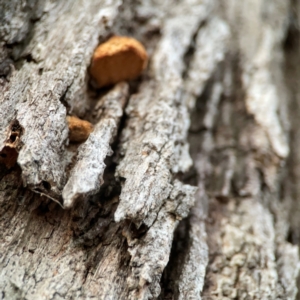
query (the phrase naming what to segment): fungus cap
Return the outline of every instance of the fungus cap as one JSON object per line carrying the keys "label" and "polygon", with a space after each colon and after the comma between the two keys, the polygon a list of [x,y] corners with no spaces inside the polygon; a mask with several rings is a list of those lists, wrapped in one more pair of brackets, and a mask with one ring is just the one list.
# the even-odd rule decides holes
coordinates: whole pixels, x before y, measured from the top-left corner
{"label": "fungus cap", "polygon": [[129,37],[114,36],[97,48],[93,56],[90,71],[91,75],[97,82],[99,87],[107,86],[121,81],[134,79],[140,75],[142,71],[146,68],[148,57],[145,49],[141,43],[134,39]]}

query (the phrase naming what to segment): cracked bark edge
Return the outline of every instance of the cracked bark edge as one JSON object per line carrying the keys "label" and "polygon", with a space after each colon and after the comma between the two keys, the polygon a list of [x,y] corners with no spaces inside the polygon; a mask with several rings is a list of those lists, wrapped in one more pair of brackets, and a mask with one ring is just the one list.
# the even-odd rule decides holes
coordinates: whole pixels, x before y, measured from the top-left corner
{"label": "cracked bark edge", "polygon": [[[46,182],[51,185],[51,191],[59,195],[65,182],[65,171],[66,161],[64,160],[65,146],[67,139],[66,109],[60,99],[65,95],[65,100],[75,113],[81,114],[87,107],[86,99],[82,99],[78,92],[83,93],[87,87],[86,72],[93,51],[97,45],[99,36],[103,37],[109,33],[110,27],[118,11],[119,1],[114,1],[108,6],[104,0],[90,2],[80,1],[74,3],[67,1],[57,4],[35,24],[33,36],[18,57],[31,56],[32,61],[23,65],[19,70],[14,70],[9,80],[3,83],[3,92],[0,96],[1,109],[0,116],[3,125],[0,130],[0,149],[3,148],[7,133],[7,129],[12,120],[17,120],[24,129],[21,139],[23,145],[19,152],[18,163],[21,167],[24,184],[34,189],[38,188],[43,190],[42,181]],[[64,13],[69,10],[73,12],[69,14]],[[48,2],[43,4],[47,9]],[[72,32],[67,28],[72,27]]]}
{"label": "cracked bark edge", "polygon": [[[185,80],[185,101],[190,111],[194,109],[197,97],[201,95],[208,80],[212,75],[217,65],[225,58],[225,54],[228,49],[228,44],[230,33],[229,27],[225,22],[218,18],[213,18],[206,23],[201,28],[195,39],[195,51],[191,59]],[[198,184],[199,190],[196,195],[196,206],[192,208],[188,222],[190,225],[188,232],[190,244],[186,254],[182,259],[182,266],[178,276],[178,280],[173,287],[177,294],[178,299],[201,299],[201,293],[203,289],[208,261],[208,247],[206,239],[206,231],[205,220],[207,216],[204,208],[207,204],[202,203],[207,198],[201,181]],[[223,87],[220,83],[216,82],[213,89],[212,95],[207,108],[207,113],[203,120],[204,128],[212,128],[215,120],[218,102],[223,91]],[[202,161],[194,162],[199,169],[199,175],[203,167]]]}
{"label": "cracked bark edge", "polygon": [[84,144],[79,147],[77,161],[72,171],[67,183],[64,188],[62,194],[64,200],[63,204],[65,208],[71,207],[76,199],[80,197],[84,199],[86,196],[94,194],[98,192],[103,182],[103,174],[105,169],[105,165],[104,161],[106,157],[112,155],[112,151],[110,145],[113,141],[117,133],[120,120],[123,114],[123,110],[128,96],[128,83],[121,83],[118,84],[102,98],[94,109],[101,112],[99,117],[100,121],[95,125],[94,130]]}
{"label": "cracked bark edge", "polygon": [[128,250],[131,256],[130,264],[131,272],[127,280],[129,295],[128,299],[145,299],[157,298],[160,293],[160,281],[161,275],[169,259],[170,252],[172,243],[174,230],[180,220],[188,215],[190,208],[194,205],[195,199],[194,195],[196,188],[188,185],[184,185],[180,182],[176,180],[170,194],[170,198],[166,200],[157,215],[156,219],[143,237],[136,239],[132,239],[127,235],[128,246]]}
{"label": "cracked bark edge", "polygon": [[[230,37],[230,29],[227,23],[218,17],[214,17],[208,21],[201,29],[196,37],[195,44],[195,51],[189,64],[190,66],[187,71],[187,75],[185,81],[186,98],[185,100],[190,110],[194,109],[196,99],[201,95],[208,79],[210,78],[218,63],[224,60],[226,52],[228,51],[228,45]],[[204,125],[209,126],[209,123]]]}
{"label": "cracked bark edge", "polygon": [[[116,175],[126,179],[120,196],[120,203],[115,214],[115,220],[118,222],[125,219],[129,219],[139,226],[143,223],[150,227],[153,222],[160,208],[172,189],[172,173],[183,172],[187,171],[192,164],[188,151],[188,146],[186,142],[187,133],[189,126],[189,119],[186,105],[182,101],[182,73],[184,69],[183,57],[191,42],[193,36],[197,31],[200,25],[210,12],[211,2],[194,1],[191,7],[188,1],[184,7],[186,14],[182,16],[182,11],[177,7],[173,8],[171,17],[166,20],[162,30],[163,35],[153,56],[150,68],[153,75],[153,80],[141,85],[139,93],[130,99],[126,112],[128,116],[128,124],[122,133],[120,150],[125,156],[121,161],[117,169]],[[130,142],[126,139],[130,136]]]}
{"label": "cracked bark edge", "polygon": [[203,189],[199,190],[196,197],[196,205],[191,210],[190,216],[188,220],[190,227],[188,231],[189,243],[187,254],[183,260],[181,272],[178,277],[178,281],[175,283],[178,290],[178,300],[191,299],[201,299],[200,295],[203,289],[205,281],[206,268],[208,263],[208,251],[206,227],[205,225],[206,213],[204,210],[204,200]]}

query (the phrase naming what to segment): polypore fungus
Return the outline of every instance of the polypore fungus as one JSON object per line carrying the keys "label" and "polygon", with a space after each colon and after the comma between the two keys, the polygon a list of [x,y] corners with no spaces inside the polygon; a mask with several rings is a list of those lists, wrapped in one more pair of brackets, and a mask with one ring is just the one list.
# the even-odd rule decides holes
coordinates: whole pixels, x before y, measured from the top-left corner
{"label": "polypore fungus", "polygon": [[67,120],[69,129],[69,140],[72,142],[82,142],[86,140],[89,136],[93,129],[93,125],[89,122],[84,120],[82,120],[74,116],[67,116]]}
{"label": "polypore fungus", "polygon": [[148,58],[146,51],[142,44],[136,40],[128,37],[115,36],[99,46],[94,53],[91,65],[90,72],[92,76],[97,82],[99,87],[107,86],[122,81],[136,79],[146,67]]}

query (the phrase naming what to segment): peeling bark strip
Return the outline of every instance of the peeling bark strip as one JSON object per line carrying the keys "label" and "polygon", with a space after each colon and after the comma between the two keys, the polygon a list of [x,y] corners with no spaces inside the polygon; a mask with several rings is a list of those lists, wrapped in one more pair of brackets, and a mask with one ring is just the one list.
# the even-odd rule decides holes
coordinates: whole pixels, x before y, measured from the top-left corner
{"label": "peeling bark strip", "polygon": [[181,219],[187,216],[190,209],[194,202],[195,187],[183,186],[179,181],[174,181],[174,187],[169,197],[159,212],[155,221],[144,236],[139,239],[135,239],[127,238],[129,248],[128,249],[131,256],[130,265],[131,273],[127,280],[129,291],[128,299],[149,299],[158,297],[161,290],[159,286],[161,275],[169,259],[169,257],[174,230]]}
{"label": "peeling bark strip", "polygon": [[113,141],[117,133],[119,123],[123,113],[123,109],[125,105],[128,94],[128,85],[125,83],[120,83],[106,95],[102,98],[99,101],[95,108],[97,114],[96,118],[100,120],[95,126],[87,141],[79,147],[77,161],[69,179],[63,190],[62,195],[64,200],[63,205],[67,208],[71,207],[76,199],[80,197],[86,198],[86,196],[94,194],[98,192],[103,181],[103,176],[105,168],[105,164],[104,161],[106,157],[112,155],[112,151],[110,145]]}
{"label": "peeling bark strip", "polygon": [[[299,168],[300,58],[299,54],[300,2],[295,0],[231,0],[142,1],[93,0],[19,1],[0,1],[0,295],[0,299],[165,299],[233,300],[242,299],[297,299],[297,279],[299,271]],[[113,34],[133,37],[142,43],[149,54],[149,68],[136,82],[121,83],[103,90],[90,88],[88,70],[94,49]],[[67,114],[91,121],[95,126],[88,139],[79,146],[68,143]],[[70,210],[64,210],[43,194],[63,202]],[[110,159],[112,142],[116,152]]]}
{"label": "peeling bark strip", "polygon": [[154,78],[146,82],[140,87],[140,92],[132,97],[126,110],[129,117],[128,125],[123,132],[121,151],[125,156],[117,170],[117,175],[126,179],[120,198],[120,203],[115,214],[115,220],[118,222],[125,219],[130,219],[139,226],[144,223],[148,226],[152,225],[162,204],[168,197],[172,189],[174,174],[187,171],[191,167],[192,162],[189,156],[186,141],[189,124],[189,119],[186,106],[182,99],[182,73],[184,69],[184,55],[188,48],[193,36],[209,11],[209,5],[202,1],[196,2],[186,9],[184,17],[180,9],[181,5],[175,6],[170,13],[170,18],[166,20],[162,32],[162,39],[153,55],[151,69]]}

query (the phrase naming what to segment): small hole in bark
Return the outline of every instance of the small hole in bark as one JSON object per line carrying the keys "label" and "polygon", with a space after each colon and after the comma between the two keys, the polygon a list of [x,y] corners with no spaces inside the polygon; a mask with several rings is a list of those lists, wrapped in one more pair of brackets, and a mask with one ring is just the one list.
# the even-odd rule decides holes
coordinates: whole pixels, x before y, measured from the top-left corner
{"label": "small hole in bark", "polygon": [[9,140],[11,141],[9,142],[13,142],[11,143],[15,142],[18,135],[17,133],[12,133],[10,136]]}
{"label": "small hole in bark", "polygon": [[126,179],[125,177],[121,177],[120,175],[119,179],[121,183],[125,183]]}
{"label": "small hole in bark", "polygon": [[20,138],[23,133],[23,129],[21,125],[19,124],[18,120],[14,120],[10,125],[10,131],[7,138],[6,143],[6,145],[12,148],[16,148],[17,151],[19,151],[21,146],[21,143]]}
{"label": "small hole in bark", "polygon": [[290,228],[288,232],[286,240],[293,245],[297,245],[299,242],[299,237],[297,233],[292,230],[294,229]]}
{"label": "small hole in bark", "polygon": [[18,121],[19,120],[15,120],[11,125],[11,130],[15,132],[22,132],[22,127]]}
{"label": "small hole in bark", "polygon": [[47,190],[50,190],[51,188],[51,187],[50,183],[46,181],[42,181],[42,183],[43,187]]}
{"label": "small hole in bark", "polygon": [[33,61],[33,58],[31,54],[28,54],[25,58],[27,62],[29,62]]}
{"label": "small hole in bark", "polygon": [[41,75],[43,74],[43,68],[41,68],[38,70],[38,74]]}
{"label": "small hole in bark", "polygon": [[216,195],[215,197],[220,203],[227,204],[229,201],[229,197],[227,196],[220,195]]}

